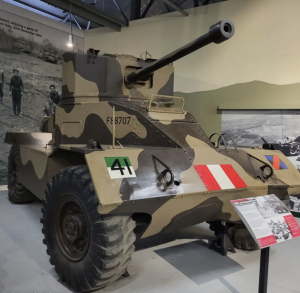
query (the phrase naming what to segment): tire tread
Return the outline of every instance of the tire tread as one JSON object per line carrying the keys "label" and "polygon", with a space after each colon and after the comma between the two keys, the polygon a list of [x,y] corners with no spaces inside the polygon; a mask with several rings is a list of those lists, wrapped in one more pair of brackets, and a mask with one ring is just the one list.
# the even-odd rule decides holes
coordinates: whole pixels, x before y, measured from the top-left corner
{"label": "tire tread", "polygon": [[[46,190],[45,197],[42,201],[43,208],[42,209],[43,216],[41,221],[43,225],[42,231],[45,237],[44,242],[47,247],[47,252],[50,256],[50,263],[54,265],[57,273],[63,281],[64,281],[76,291],[88,291],[102,288],[115,281],[127,270],[131,260],[131,256],[135,250],[134,243],[136,239],[133,231],[136,226],[131,216],[124,216],[102,215],[97,212],[99,203],[98,198],[94,190],[88,167],[83,165],[66,168],[57,173],[48,184]],[[69,188],[69,185],[73,185],[80,190],[80,195],[81,202],[84,201],[86,211],[90,224],[90,246],[86,255],[83,259],[78,262],[71,262],[61,253],[53,233],[52,215],[54,214],[54,207],[59,198],[58,191]]]}
{"label": "tire tread", "polygon": [[15,164],[17,170],[18,166],[19,158],[20,155],[19,146],[15,145],[12,145],[12,146],[9,153],[8,164],[8,196],[9,200],[13,203],[25,203],[33,201],[35,197],[30,191],[21,184],[17,182],[13,183],[12,181],[11,183],[11,174],[13,171],[13,165]]}

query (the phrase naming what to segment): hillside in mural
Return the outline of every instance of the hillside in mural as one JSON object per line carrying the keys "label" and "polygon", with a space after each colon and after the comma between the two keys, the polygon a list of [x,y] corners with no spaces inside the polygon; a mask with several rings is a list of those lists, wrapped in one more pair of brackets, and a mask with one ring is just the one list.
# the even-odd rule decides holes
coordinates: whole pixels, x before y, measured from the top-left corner
{"label": "hillside in mural", "polygon": [[255,110],[251,111],[241,110],[235,111],[224,111],[222,115],[222,133],[230,133],[239,145],[250,146],[262,146],[262,137],[269,142],[273,142],[282,141],[289,137],[297,138],[300,134],[300,130],[298,126],[300,123],[300,110],[277,110],[271,111],[263,110],[259,111]]}
{"label": "hillside in mural", "polygon": [[[300,91],[300,84],[281,85],[277,85],[256,81],[246,83],[242,83],[213,90],[207,91],[195,92],[190,94],[184,93],[176,93],[176,95],[185,97],[186,105],[186,109],[196,116],[198,121],[203,123],[203,118],[196,112],[203,107],[214,116],[213,117],[205,116],[210,122],[213,119],[218,119],[221,126],[221,132],[230,134],[233,138],[238,146],[243,146],[250,147],[263,145],[263,137],[266,141],[280,145],[284,154],[288,156],[293,163],[300,169],[300,139],[300,103],[296,105]],[[231,139],[227,135],[225,141],[228,145],[232,145]],[[274,100],[283,102],[274,104]]]}
{"label": "hillside in mural", "polygon": [[200,80],[196,78],[185,77],[177,74],[175,72],[174,79],[174,90],[176,91],[178,86],[178,89],[179,87],[181,92],[189,93],[193,92],[211,90],[218,89],[224,87],[224,85],[216,84],[211,83]]}
{"label": "hillside in mural", "polygon": [[[190,93],[181,92],[177,92],[178,95],[183,94],[187,99],[196,98],[201,98],[201,100],[211,99],[218,103],[219,106],[230,105],[238,109],[239,105],[242,108],[249,107],[249,109],[259,104],[258,109],[262,104],[266,110],[268,107],[273,108],[273,101],[277,100],[276,107],[278,110],[278,100],[282,100],[282,105],[284,106],[293,102],[300,96],[300,83],[284,85],[279,85],[267,83],[259,81],[251,81],[253,82],[240,83],[216,89],[199,91]],[[263,98],[263,103],[261,102]],[[299,104],[300,106],[300,99]]]}
{"label": "hillside in mural", "polygon": [[[216,110],[222,117],[221,130],[231,133],[235,139],[246,133],[260,135],[271,141],[282,139],[287,136],[300,136],[300,130],[297,125],[300,125],[300,110],[295,103],[300,95],[300,83],[287,85],[276,85],[258,81],[252,81],[254,82],[242,83],[213,90],[197,92],[186,96],[187,108],[194,102],[190,99],[198,99],[204,103],[208,101],[214,104]],[[274,104],[274,100],[283,102]],[[278,109],[282,105],[282,110]]]}
{"label": "hillside in mural", "polygon": [[[243,128],[248,126],[253,129],[262,130],[264,124],[265,126],[264,136],[270,132],[277,132],[276,125],[281,125],[280,116],[281,112],[270,112],[267,117],[263,117],[265,113],[261,112],[261,118],[257,112],[255,118],[255,122],[250,116],[246,116],[246,109],[256,110],[261,109],[269,110],[276,109],[287,109],[287,105],[294,109],[300,109],[300,99],[298,108],[295,103],[300,95],[300,83],[285,85],[276,85],[258,81],[251,81],[253,82],[241,83],[212,90],[192,92],[193,93],[176,92],[175,95],[185,97],[185,108],[193,114],[199,123],[204,125],[205,131],[209,135],[213,132],[220,132],[220,124],[226,125],[239,134],[240,134],[238,129]],[[234,110],[235,116],[234,121],[224,120],[225,114],[230,110]],[[286,125],[287,133],[294,132],[295,120],[290,126]],[[218,126],[211,131],[206,131],[209,127],[208,121]],[[288,119],[291,121],[299,116]],[[277,102],[282,100],[282,104]],[[228,109],[221,111],[219,109]],[[254,114],[252,110],[250,114]],[[276,137],[273,134],[274,140]]]}

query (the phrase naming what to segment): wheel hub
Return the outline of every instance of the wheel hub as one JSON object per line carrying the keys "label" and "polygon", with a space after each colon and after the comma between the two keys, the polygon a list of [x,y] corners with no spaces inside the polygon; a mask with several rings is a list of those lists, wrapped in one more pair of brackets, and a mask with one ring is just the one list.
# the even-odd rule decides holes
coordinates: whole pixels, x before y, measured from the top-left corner
{"label": "wheel hub", "polygon": [[64,230],[64,234],[69,241],[73,242],[77,239],[78,235],[78,226],[75,217],[70,215],[66,215],[63,221]]}
{"label": "wheel hub", "polygon": [[56,209],[56,217],[55,222],[56,236],[59,246],[63,254],[69,259],[73,261],[78,261],[83,258],[87,251],[89,244],[89,232],[87,218],[84,210],[82,206],[77,199],[71,196],[64,196],[59,202]]}
{"label": "wheel hub", "polygon": [[71,215],[70,214],[65,216],[63,221],[64,233],[65,237],[70,241],[73,242],[78,239],[84,236],[84,228],[86,228],[86,223],[85,219],[81,214]]}

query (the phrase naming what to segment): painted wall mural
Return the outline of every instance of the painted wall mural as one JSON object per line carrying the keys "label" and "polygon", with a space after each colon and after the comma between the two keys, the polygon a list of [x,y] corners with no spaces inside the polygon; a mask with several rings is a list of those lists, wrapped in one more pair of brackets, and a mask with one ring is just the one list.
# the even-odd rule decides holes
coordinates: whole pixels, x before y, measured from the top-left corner
{"label": "painted wall mural", "polygon": [[[59,99],[61,91],[62,71],[62,55],[65,51],[70,50],[67,46],[68,34],[65,32],[1,10],[0,25],[0,179],[5,180],[7,172],[7,162],[10,146],[3,143],[6,131],[38,131],[42,117],[49,109],[49,102]],[[73,41],[75,51],[83,51],[83,38],[74,36]]]}
{"label": "painted wall mural", "polygon": [[[300,110],[240,110],[232,111],[228,110],[222,112],[222,134],[226,133],[230,134],[238,146],[247,146],[245,147],[261,146],[265,142],[273,143],[277,149],[283,152],[300,172],[300,131],[298,125],[300,125]],[[228,136],[224,136],[225,143],[232,147],[233,143]]]}

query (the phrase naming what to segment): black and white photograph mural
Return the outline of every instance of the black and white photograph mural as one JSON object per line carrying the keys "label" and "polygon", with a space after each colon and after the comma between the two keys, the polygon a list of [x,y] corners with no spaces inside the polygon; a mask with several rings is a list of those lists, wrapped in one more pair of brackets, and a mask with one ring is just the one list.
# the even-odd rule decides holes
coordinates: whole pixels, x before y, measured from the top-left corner
{"label": "black and white photograph mural", "polygon": [[[300,110],[233,110],[231,111],[227,110],[222,112],[222,133],[227,133],[231,135],[238,146],[252,147],[255,146],[261,146],[265,142],[272,143],[280,150],[285,154],[300,172],[300,130],[298,126],[300,123]],[[232,141],[225,135],[225,141],[228,145],[232,145]]]}
{"label": "black and white photograph mural", "polygon": [[0,180],[5,180],[7,175],[7,162],[9,150],[9,145],[3,144],[6,131],[38,131],[43,115],[47,115],[54,103],[59,103],[61,91],[62,71],[62,54],[68,50],[83,51],[83,38],[73,35],[73,47],[67,47],[69,34],[65,32],[1,10],[0,21],[0,150]]}

